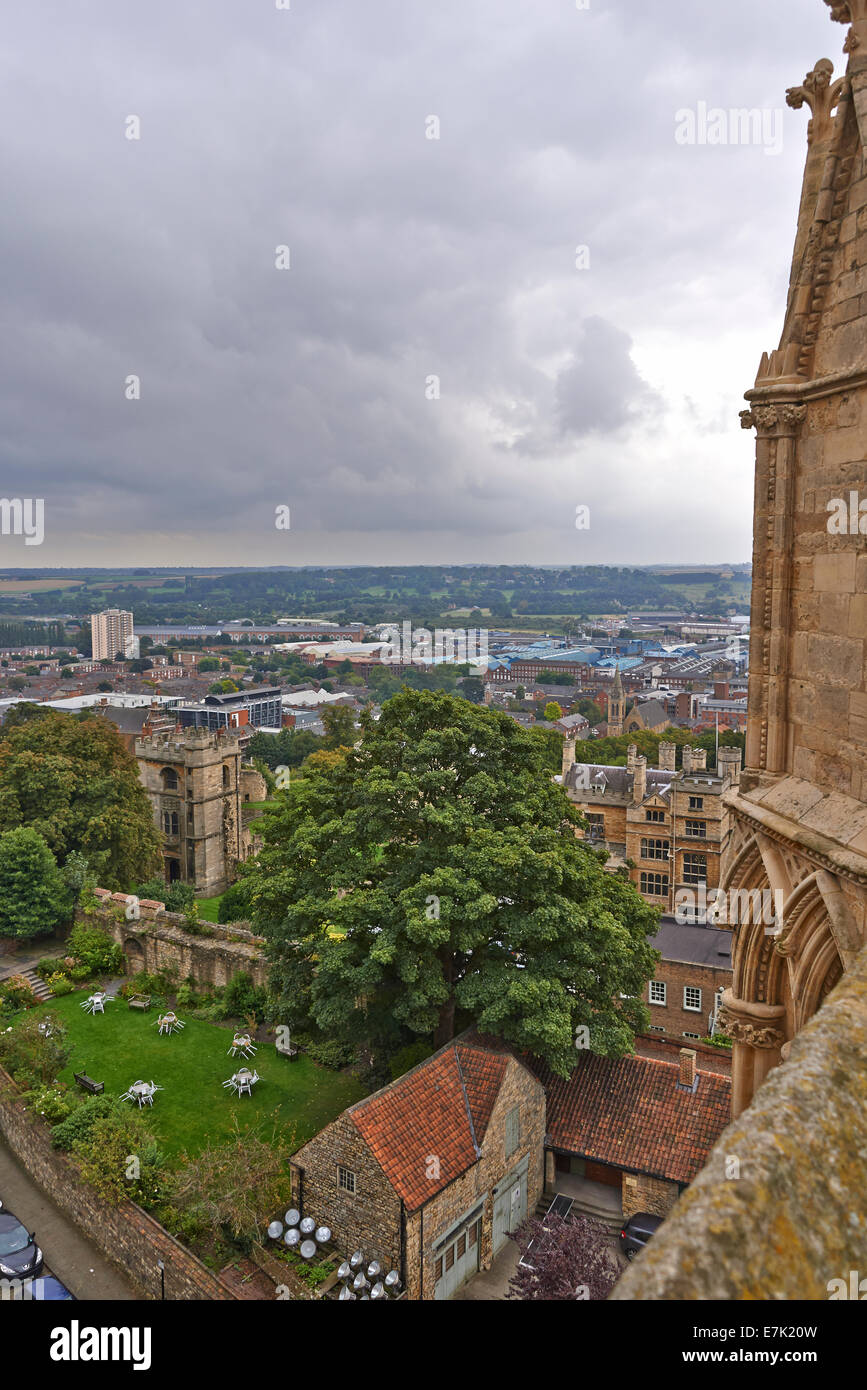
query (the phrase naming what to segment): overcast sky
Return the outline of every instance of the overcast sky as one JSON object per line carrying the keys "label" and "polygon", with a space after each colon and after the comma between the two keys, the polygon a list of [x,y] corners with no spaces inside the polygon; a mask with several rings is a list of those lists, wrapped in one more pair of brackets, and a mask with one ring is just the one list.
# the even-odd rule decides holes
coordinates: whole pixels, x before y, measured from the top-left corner
{"label": "overcast sky", "polygon": [[[746,561],[751,555],[753,441],[737,418],[763,352],[779,342],[810,113],[786,108],[785,93],[824,55],[842,69],[845,32],[818,0],[589,0],[408,0],[252,0],[31,0],[6,12],[0,62],[0,240],[4,330],[0,343],[0,494],[45,500],[45,543],[0,536],[0,564],[607,563]],[[676,112],[707,107],[764,110],[767,137],[749,145],[678,144]],[[276,529],[277,507],[291,508],[291,530]],[[575,529],[576,507],[590,507],[590,529]],[[126,399],[128,378],[140,379],[140,399]]]}

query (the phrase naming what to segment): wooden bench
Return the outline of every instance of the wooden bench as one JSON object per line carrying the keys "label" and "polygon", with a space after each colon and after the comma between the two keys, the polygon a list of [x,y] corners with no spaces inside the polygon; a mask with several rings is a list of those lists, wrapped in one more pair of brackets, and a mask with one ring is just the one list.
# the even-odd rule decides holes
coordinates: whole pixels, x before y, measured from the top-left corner
{"label": "wooden bench", "polygon": [[82,1089],[88,1092],[92,1095],[98,1095],[104,1093],[104,1084],[93,1080],[85,1074],[74,1073],[74,1080]]}
{"label": "wooden bench", "polygon": [[151,996],[139,996],[135,995],[128,998],[128,1007],[131,1009],[139,1009],[143,1011],[149,1011],[151,1004]]}

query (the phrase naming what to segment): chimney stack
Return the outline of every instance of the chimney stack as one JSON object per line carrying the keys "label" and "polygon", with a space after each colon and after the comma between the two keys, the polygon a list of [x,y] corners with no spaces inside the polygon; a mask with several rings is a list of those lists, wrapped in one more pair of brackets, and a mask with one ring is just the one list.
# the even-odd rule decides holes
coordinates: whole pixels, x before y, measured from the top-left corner
{"label": "chimney stack", "polygon": [[692,771],[705,771],[707,764],[707,751],[703,748],[694,748],[692,751]]}
{"label": "chimney stack", "polygon": [[568,773],[575,762],[575,757],[576,741],[574,736],[570,737],[565,737],[563,742],[562,761],[561,770],[564,784]]}
{"label": "chimney stack", "polygon": [[659,769],[674,772],[676,769],[676,744],[668,742],[662,742],[659,746]]}
{"label": "chimney stack", "polygon": [[697,1054],[693,1049],[681,1048],[679,1054],[679,1085],[691,1091],[695,1089],[697,1078],[696,1060]]}
{"label": "chimney stack", "polygon": [[647,760],[645,756],[636,757],[632,770],[633,776],[633,805],[640,805],[646,797],[646,780]]}
{"label": "chimney stack", "polygon": [[637,746],[634,744],[629,744],[627,752],[627,770],[632,771],[635,767],[637,759]]}

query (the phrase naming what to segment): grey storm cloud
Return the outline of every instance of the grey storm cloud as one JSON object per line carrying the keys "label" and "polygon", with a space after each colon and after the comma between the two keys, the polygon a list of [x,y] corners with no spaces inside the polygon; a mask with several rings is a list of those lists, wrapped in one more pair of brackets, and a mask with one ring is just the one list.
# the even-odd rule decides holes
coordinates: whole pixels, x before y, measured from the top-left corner
{"label": "grey storm cloud", "polygon": [[613,432],[630,423],[643,411],[658,407],[658,398],[641,378],[630,355],[631,341],[628,335],[599,317],[585,321],[583,340],[570,365],[559,374],[556,391],[559,420],[563,431],[578,436],[596,431]]}
{"label": "grey storm cloud", "polygon": [[[596,0],[584,11],[561,0],[294,0],[287,11],[268,0],[184,0],[127,7],[105,0],[41,0],[8,16],[0,62],[0,252],[5,330],[0,343],[0,485],[3,495],[45,497],[46,540],[38,555],[3,537],[0,564],[281,563],[708,559],[698,528],[713,510],[720,560],[749,555],[752,458],[736,422],[741,395],[780,329],[805,143],[805,119],[786,111],[784,150],[683,148],[674,141],[674,112],[697,103],[775,108],[820,55],[838,53],[841,33],[818,0],[728,0],[726,6]],[[569,531],[573,496],[599,519],[578,554]],[[292,532],[275,533],[274,508],[291,506]],[[650,453],[660,490],[641,487]],[[125,381],[140,379],[140,400],[125,399]],[[590,247],[588,268],[576,268],[577,245]],[[275,266],[281,245],[290,247],[290,269]],[[127,139],[130,116],[140,120],[140,139]],[[635,502],[610,509],[611,490]]]}

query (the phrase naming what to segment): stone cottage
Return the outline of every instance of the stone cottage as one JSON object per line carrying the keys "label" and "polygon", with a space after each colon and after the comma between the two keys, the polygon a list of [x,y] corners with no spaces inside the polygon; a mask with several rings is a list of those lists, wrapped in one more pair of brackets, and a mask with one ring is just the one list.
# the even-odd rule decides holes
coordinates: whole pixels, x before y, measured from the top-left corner
{"label": "stone cottage", "polygon": [[546,1097],[538,1078],[502,1042],[465,1033],[396,1081],[348,1109],[295,1154],[291,1162],[294,1199],[303,1211],[330,1225],[336,1241],[347,1253],[357,1248],[401,1274],[411,1299],[443,1300],[480,1269],[484,1269],[536,1205],[542,1192]]}

